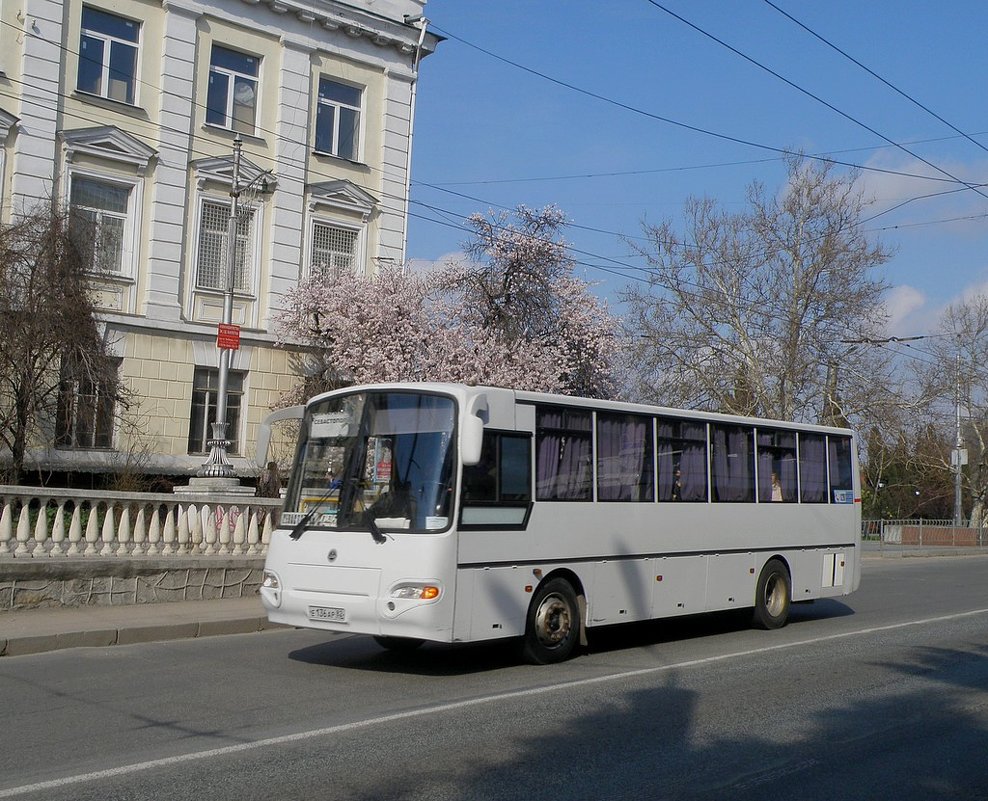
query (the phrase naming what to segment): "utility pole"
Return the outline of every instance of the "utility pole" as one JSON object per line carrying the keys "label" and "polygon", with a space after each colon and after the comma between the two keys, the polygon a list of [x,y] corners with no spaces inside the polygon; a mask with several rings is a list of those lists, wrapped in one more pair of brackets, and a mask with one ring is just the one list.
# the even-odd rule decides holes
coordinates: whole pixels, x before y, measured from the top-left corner
{"label": "utility pole", "polygon": [[956,421],[955,434],[955,447],[953,455],[954,483],[954,525],[959,528],[962,524],[963,511],[962,506],[962,461],[963,443],[961,430],[960,379],[960,345],[958,336],[958,347],[955,358],[955,417]]}

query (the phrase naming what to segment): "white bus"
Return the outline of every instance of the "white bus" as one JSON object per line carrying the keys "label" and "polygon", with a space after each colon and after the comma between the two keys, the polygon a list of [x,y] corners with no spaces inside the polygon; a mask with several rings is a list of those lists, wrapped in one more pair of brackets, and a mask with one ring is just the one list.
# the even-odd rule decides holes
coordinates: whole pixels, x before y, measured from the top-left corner
{"label": "white bus", "polygon": [[282,516],[269,544],[261,596],[271,621],[329,631],[371,634],[386,648],[411,648],[425,641],[452,643],[517,637],[529,662],[548,663],[568,658],[592,627],[735,608],[752,608],[756,626],[776,628],[786,624],[791,602],[846,595],[858,587],[860,575],[860,488],[855,437],[851,430],[475,386],[409,383],[353,387],[317,396],[306,405],[271,414],[258,439],[258,462],[264,465],[271,422],[299,417],[300,435]]}

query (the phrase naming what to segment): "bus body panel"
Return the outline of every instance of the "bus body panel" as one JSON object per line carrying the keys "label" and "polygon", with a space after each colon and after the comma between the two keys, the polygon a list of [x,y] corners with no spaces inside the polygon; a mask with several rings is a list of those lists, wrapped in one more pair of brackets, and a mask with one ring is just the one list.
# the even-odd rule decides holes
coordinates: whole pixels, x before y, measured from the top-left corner
{"label": "bus body panel", "polygon": [[630,558],[593,563],[590,573],[590,582],[587,586],[587,625],[592,626],[651,619],[651,584],[654,580],[653,560],[646,558]]}
{"label": "bus body panel", "polygon": [[510,567],[481,569],[461,569],[457,571],[457,623],[455,634],[456,640],[473,641],[519,636],[524,633],[526,616],[532,595],[526,588],[534,588],[538,583],[530,568]]}
{"label": "bus body panel", "polygon": [[656,558],[653,563],[656,580],[652,589],[652,608],[654,617],[669,617],[687,614],[694,614],[704,611],[708,562],[706,556],[680,556]]}
{"label": "bus body panel", "polygon": [[[274,603],[274,593],[262,587],[261,596],[271,621],[331,631],[429,639],[447,642],[452,641],[455,582],[443,579],[456,573],[448,535],[391,534],[384,544],[375,544],[368,532],[308,530],[297,540],[290,539],[288,530],[278,529],[272,536],[265,568],[278,576],[280,603]],[[440,585],[442,590],[439,599],[426,601],[391,597],[394,586],[409,583]],[[312,609],[343,609],[345,620],[339,621],[314,617]]]}
{"label": "bus body panel", "polygon": [[459,532],[459,564],[484,566],[522,560],[603,559],[631,554],[651,556],[697,553],[716,553],[830,546],[855,546],[860,535],[860,505],[808,505],[647,503],[637,504],[534,502],[526,530],[466,531]]}
{"label": "bus body panel", "polygon": [[[587,602],[587,617],[583,622],[588,628],[619,623],[754,607],[757,580],[763,565],[773,557],[780,557],[791,571],[793,602],[848,595],[853,567],[848,560],[849,552],[830,549],[787,550],[771,548],[761,552],[671,556],[651,558],[632,557],[602,561],[539,561],[515,566],[460,569],[457,575],[457,604],[466,601],[468,606],[458,610],[455,640],[471,641],[523,635],[528,606],[538,582],[536,572],[547,578],[560,570],[575,576]],[[826,587],[822,567],[829,562],[832,572],[843,561],[844,584]]]}
{"label": "bus body panel", "polygon": [[755,584],[762,564],[766,559],[766,555],[748,552],[707,555],[707,572],[705,588],[704,611],[749,607],[754,604]]}

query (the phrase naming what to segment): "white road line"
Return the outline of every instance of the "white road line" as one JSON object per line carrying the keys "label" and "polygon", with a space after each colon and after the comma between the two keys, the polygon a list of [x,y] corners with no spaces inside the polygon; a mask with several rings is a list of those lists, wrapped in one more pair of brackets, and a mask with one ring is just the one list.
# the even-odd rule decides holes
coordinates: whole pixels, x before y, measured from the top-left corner
{"label": "white road line", "polygon": [[195,761],[299,742],[352,731],[382,724],[428,716],[468,707],[543,694],[715,663],[734,659],[865,635],[955,620],[980,615],[988,615],[988,608],[960,613],[874,627],[692,660],[575,680],[558,684],[507,692],[438,705],[302,732],[148,761],[47,781],[0,790],[0,799],[57,789]]}

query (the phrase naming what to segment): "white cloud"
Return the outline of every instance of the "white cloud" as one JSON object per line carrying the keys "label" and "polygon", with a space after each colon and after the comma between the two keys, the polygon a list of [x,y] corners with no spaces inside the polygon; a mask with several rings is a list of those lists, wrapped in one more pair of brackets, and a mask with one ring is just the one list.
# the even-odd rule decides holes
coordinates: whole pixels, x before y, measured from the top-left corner
{"label": "white cloud", "polygon": [[453,251],[432,260],[419,258],[412,258],[407,261],[408,268],[411,272],[420,273],[426,273],[434,269],[450,264],[464,264],[469,263],[469,259],[467,255],[461,251]]}
{"label": "white cloud", "polygon": [[[890,171],[863,170],[857,182],[866,201],[873,201],[873,205],[865,211],[865,217],[881,214],[876,221],[886,219],[901,224],[914,221],[925,222],[937,217],[974,215],[983,212],[983,198],[976,193],[959,186],[928,165],[914,159],[902,160],[882,151],[867,162],[866,166]],[[988,182],[988,163],[980,161],[966,163],[938,161],[946,171],[964,181],[977,185]],[[985,218],[972,220],[958,220],[953,226],[954,230],[966,228],[983,231]]]}
{"label": "white cloud", "polygon": [[910,336],[928,329],[928,300],[925,294],[912,286],[901,285],[892,288],[886,295],[884,303],[888,318],[888,332],[890,336]]}
{"label": "white cloud", "polygon": [[924,292],[909,285],[901,285],[891,288],[886,294],[884,303],[888,318],[888,335],[902,337],[919,335],[937,331],[944,313],[949,306],[960,303],[967,303],[979,296],[988,296],[988,278],[981,276],[977,281],[968,285],[952,297],[940,303],[931,304],[930,299]]}
{"label": "white cloud", "polygon": [[958,298],[951,302],[963,301],[969,302],[980,296],[988,296],[988,279],[984,279],[979,282],[964,288]]}

